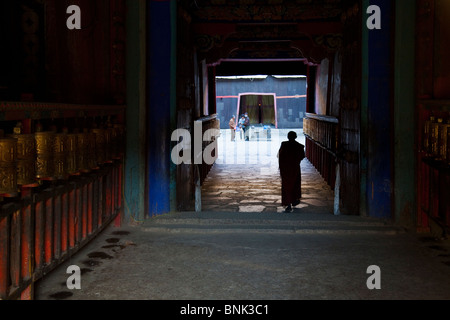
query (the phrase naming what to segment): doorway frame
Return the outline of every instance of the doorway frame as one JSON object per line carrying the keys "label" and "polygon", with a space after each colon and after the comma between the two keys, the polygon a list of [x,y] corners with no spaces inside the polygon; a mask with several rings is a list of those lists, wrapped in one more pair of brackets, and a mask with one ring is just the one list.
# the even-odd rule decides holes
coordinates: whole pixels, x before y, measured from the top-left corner
{"label": "doorway frame", "polygon": [[252,95],[261,96],[273,96],[274,100],[274,104],[275,120],[275,128],[278,129],[278,125],[277,108],[277,97],[276,93],[259,93],[250,92],[246,93],[239,93],[238,95],[238,99],[236,113],[236,117],[240,116],[239,115],[240,105],[240,103],[242,96]]}

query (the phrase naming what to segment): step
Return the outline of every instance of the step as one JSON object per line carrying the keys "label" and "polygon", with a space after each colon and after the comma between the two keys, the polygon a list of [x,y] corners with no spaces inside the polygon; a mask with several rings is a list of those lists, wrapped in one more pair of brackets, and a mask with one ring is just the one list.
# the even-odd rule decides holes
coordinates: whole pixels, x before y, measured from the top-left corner
{"label": "step", "polygon": [[405,232],[403,228],[395,226],[386,222],[376,219],[371,219],[353,216],[337,216],[321,214],[297,214],[275,213],[229,213],[211,212],[191,213],[179,213],[162,215],[147,220],[142,227],[144,231],[150,232],[197,233],[271,233],[294,234],[318,234],[322,233],[327,234],[333,233],[346,234],[368,234],[379,233],[392,235]]}

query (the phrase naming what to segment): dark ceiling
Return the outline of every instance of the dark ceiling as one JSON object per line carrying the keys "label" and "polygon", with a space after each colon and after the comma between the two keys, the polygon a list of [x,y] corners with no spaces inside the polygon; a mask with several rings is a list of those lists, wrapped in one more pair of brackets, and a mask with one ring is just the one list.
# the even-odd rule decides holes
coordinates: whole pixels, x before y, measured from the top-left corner
{"label": "dark ceiling", "polygon": [[241,23],[248,22],[253,23],[257,22],[261,23],[292,22],[333,20],[338,21],[342,12],[342,0],[189,0],[187,3],[194,18],[197,22],[237,22]]}
{"label": "dark ceiling", "polygon": [[306,64],[320,64],[321,60],[334,54],[342,42],[342,30],[341,17],[350,3],[358,0],[181,0],[182,8],[191,16],[196,45],[200,58],[206,60],[207,64],[216,66],[217,75],[270,74],[306,74]]}

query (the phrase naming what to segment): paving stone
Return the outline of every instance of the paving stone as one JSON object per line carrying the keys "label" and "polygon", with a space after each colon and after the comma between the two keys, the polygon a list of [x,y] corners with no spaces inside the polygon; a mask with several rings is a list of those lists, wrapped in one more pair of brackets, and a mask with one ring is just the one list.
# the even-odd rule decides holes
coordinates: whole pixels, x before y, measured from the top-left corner
{"label": "paving stone", "polygon": [[265,207],[265,206],[260,205],[256,205],[254,206],[239,206],[239,211],[242,212],[260,212],[264,211]]}
{"label": "paving stone", "polygon": [[328,203],[323,201],[324,200],[310,199],[302,199],[302,202],[315,206],[319,206],[319,207],[323,206],[324,207],[328,206]]}
{"label": "paving stone", "polygon": [[295,209],[301,209],[309,207],[309,204],[302,203],[296,206],[295,205]]}

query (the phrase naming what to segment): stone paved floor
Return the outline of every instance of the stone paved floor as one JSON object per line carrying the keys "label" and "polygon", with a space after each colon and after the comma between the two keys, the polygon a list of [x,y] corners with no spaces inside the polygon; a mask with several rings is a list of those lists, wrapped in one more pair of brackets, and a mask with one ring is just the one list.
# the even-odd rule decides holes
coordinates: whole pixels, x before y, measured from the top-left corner
{"label": "stone paved floor", "polygon": [[[285,210],[281,205],[281,180],[279,175],[277,154],[281,142],[287,140],[287,130],[273,130],[271,141],[245,141],[238,139],[234,142],[230,141],[229,130],[223,130],[218,142],[219,148],[219,156],[217,162],[211,171],[202,187],[202,210],[209,211],[232,212],[281,212]],[[331,214],[333,213],[334,193],[307,159],[301,162],[302,176],[302,187],[303,197],[300,205],[295,208],[296,212],[303,209],[310,211],[316,209],[327,211]],[[300,130],[295,130],[298,134],[297,141],[304,144],[304,136]]]}
{"label": "stone paved floor", "polygon": [[[284,140],[285,133],[271,143],[235,141],[236,146],[249,151],[238,159],[244,164],[231,163],[234,145],[223,140],[221,157],[204,185],[203,212],[178,212],[151,218],[139,225],[110,226],[83,249],[38,282],[35,289],[37,300],[157,300],[158,304],[149,305],[153,312],[161,300],[179,300],[184,305],[189,300],[359,300],[450,299],[450,242],[408,233],[402,228],[383,221],[358,216],[332,215],[333,194],[307,160],[302,163],[304,196],[300,207],[290,214],[280,213],[280,184],[276,164],[276,155],[280,140]],[[79,266],[81,270],[81,289],[73,290],[67,287],[69,265]],[[381,289],[373,290],[368,287],[368,266],[380,266]],[[180,318],[180,309],[172,306],[164,311],[166,317]],[[284,318],[271,309],[270,318]],[[253,151],[261,147],[268,148],[259,154]]]}

